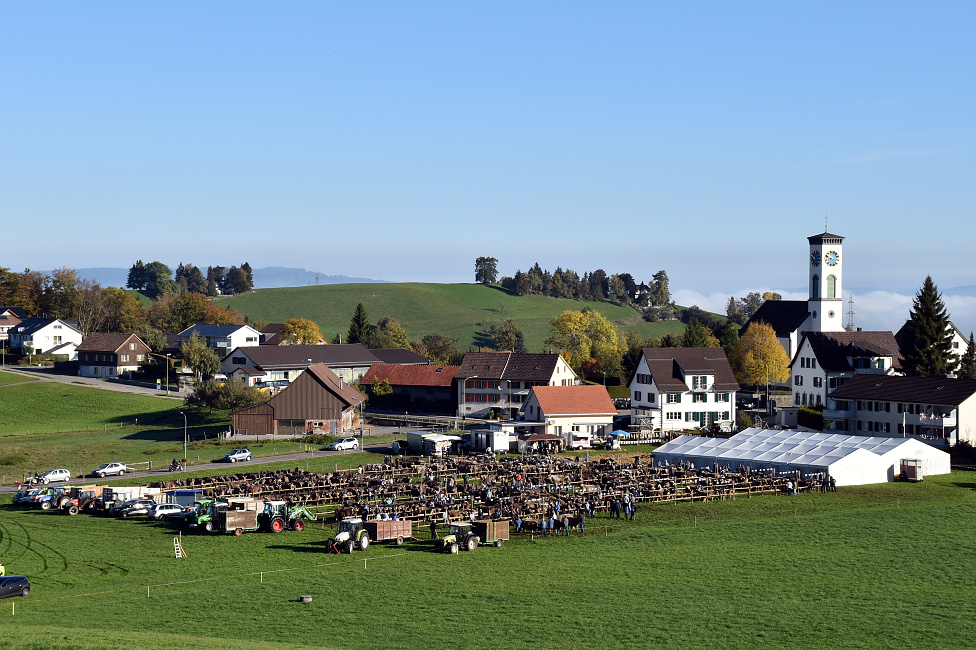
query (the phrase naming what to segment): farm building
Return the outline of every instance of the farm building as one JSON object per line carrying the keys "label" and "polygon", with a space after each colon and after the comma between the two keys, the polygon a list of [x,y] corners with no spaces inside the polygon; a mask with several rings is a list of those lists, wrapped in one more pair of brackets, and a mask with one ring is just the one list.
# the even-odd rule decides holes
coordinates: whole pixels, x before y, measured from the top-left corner
{"label": "farm building", "polygon": [[235,433],[257,435],[317,433],[337,433],[354,427],[355,409],[364,399],[362,395],[330,370],[323,363],[311,366],[286,388],[267,401],[234,411],[230,415]]}
{"label": "farm building", "polygon": [[804,474],[825,473],[834,478],[838,486],[862,485],[892,481],[899,474],[902,460],[919,459],[925,475],[950,473],[949,454],[917,440],[901,438],[871,437],[792,430],[772,430],[751,428],[726,439],[682,435],[654,451],[655,462],[681,463],[690,462],[699,467],[716,464],[733,468],[772,469],[780,473],[799,470]]}

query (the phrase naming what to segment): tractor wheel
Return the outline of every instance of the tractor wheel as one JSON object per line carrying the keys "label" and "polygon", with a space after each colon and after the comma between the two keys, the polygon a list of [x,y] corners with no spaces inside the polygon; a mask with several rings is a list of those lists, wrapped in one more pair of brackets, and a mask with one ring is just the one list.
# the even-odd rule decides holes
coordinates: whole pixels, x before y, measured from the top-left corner
{"label": "tractor wheel", "polygon": [[270,521],[270,528],[271,532],[276,533],[282,532],[285,528],[285,524],[284,520],[279,517],[276,517]]}
{"label": "tractor wheel", "polygon": [[73,504],[68,506],[66,510],[68,515],[75,515],[79,514],[79,507]]}
{"label": "tractor wheel", "polygon": [[213,529],[213,525],[212,521],[206,521],[202,526],[204,531],[210,533]]}
{"label": "tractor wheel", "polygon": [[359,547],[361,551],[366,551],[370,544],[370,540],[368,534],[364,532],[364,534],[360,537],[359,542]]}
{"label": "tractor wheel", "polygon": [[297,519],[293,522],[292,527],[294,531],[299,532],[303,531],[305,527],[304,521],[300,519]]}
{"label": "tractor wheel", "polygon": [[347,554],[352,554],[356,546],[355,545],[354,541],[350,539],[346,542],[345,546]]}
{"label": "tractor wheel", "polygon": [[458,552],[459,548],[457,543],[451,543],[448,548],[449,548],[449,552],[452,554],[458,554]]}
{"label": "tractor wheel", "polygon": [[465,543],[465,547],[467,551],[474,551],[477,547],[477,541],[474,537],[470,537]]}
{"label": "tractor wheel", "polygon": [[495,544],[496,548],[501,548],[503,544],[503,542],[500,538],[493,543]]}
{"label": "tractor wheel", "polygon": [[400,546],[404,543],[404,539],[402,536],[398,536],[395,541],[396,546]]}
{"label": "tractor wheel", "polygon": [[234,535],[239,537],[239,536],[243,535],[244,530],[240,528],[236,528],[233,533]]}
{"label": "tractor wheel", "polygon": [[50,501],[51,500],[49,500],[41,502],[40,507],[43,510],[47,510],[51,509],[52,505]]}

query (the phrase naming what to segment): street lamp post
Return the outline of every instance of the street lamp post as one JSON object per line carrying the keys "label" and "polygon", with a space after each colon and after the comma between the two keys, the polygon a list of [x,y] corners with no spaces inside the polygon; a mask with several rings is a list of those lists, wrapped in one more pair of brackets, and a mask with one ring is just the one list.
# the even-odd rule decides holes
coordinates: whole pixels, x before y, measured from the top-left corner
{"label": "street lamp post", "polygon": [[187,456],[187,445],[188,441],[187,424],[187,417],[184,412],[180,412],[180,415],[183,415],[184,419],[184,442],[183,447],[184,455],[183,453],[184,467],[188,463]]}
{"label": "street lamp post", "polygon": [[170,355],[170,353],[166,353],[166,387],[167,385],[166,392],[167,396],[170,396],[169,379]]}
{"label": "street lamp post", "polygon": [[464,412],[466,404],[465,397],[465,390],[466,382],[471,379],[475,379],[479,377],[475,374],[474,376],[463,378],[461,382],[461,403],[459,407],[459,416],[462,420],[466,419],[466,413]]}

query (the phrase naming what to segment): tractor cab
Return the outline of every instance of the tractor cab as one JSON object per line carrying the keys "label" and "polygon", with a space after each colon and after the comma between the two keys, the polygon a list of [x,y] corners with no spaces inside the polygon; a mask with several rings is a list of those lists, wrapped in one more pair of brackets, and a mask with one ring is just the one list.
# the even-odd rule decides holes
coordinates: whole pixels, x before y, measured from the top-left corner
{"label": "tractor cab", "polygon": [[338,532],[332,541],[332,546],[337,547],[339,550],[351,553],[357,548],[362,551],[366,550],[370,543],[369,536],[365,528],[362,518],[358,517],[344,519],[340,522]]}
{"label": "tractor cab", "polygon": [[451,524],[447,533],[440,541],[442,549],[452,553],[456,553],[460,549],[471,551],[475,550],[480,542],[480,538],[473,532],[472,524],[468,522],[457,522]]}

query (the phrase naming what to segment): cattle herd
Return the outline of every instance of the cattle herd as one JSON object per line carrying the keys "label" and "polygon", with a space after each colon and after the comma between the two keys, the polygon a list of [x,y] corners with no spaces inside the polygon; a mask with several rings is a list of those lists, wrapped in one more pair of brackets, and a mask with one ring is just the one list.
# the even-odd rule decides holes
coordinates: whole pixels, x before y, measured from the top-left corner
{"label": "cattle herd", "polygon": [[493,457],[488,455],[443,458],[387,457],[383,463],[323,474],[297,469],[167,481],[153,485],[165,489],[200,489],[208,496],[251,496],[303,504],[337,520],[349,516],[386,517],[427,522],[448,522],[475,517],[520,521],[530,531],[539,520],[558,512],[561,518],[620,514],[622,504],[645,505],[659,503],[729,499],[756,494],[825,490],[823,476],[776,475],[774,471],[714,466],[699,468],[688,465],[656,466],[650,456],[627,456],[633,462],[621,462],[620,458],[603,457],[598,460],[542,455]]}

